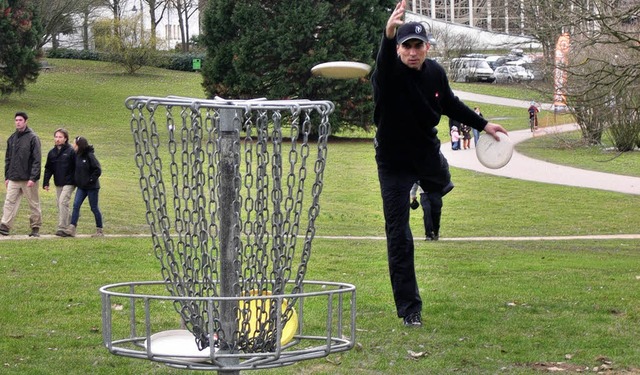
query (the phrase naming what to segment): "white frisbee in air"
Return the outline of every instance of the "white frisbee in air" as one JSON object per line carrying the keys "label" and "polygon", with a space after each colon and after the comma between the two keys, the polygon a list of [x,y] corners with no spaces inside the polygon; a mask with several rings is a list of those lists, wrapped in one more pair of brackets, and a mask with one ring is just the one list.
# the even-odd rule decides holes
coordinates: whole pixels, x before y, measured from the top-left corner
{"label": "white frisbee in air", "polygon": [[319,64],[312,67],[311,72],[314,76],[337,79],[344,79],[361,78],[365,76],[370,72],[371,66],[364,63],[345,61],[336,61],[332,62],[328,62]]}
{"label": "white frisbee in air", "polygon": [[508,135],[499,132],[498,135],[501,141],[496,141],[491,135],[487,134],[481,135],[476,146],[476,155],[481,164],[490,169],[498,169],[504,167],[511,159],[513,152],[513,144],[508,136]]}

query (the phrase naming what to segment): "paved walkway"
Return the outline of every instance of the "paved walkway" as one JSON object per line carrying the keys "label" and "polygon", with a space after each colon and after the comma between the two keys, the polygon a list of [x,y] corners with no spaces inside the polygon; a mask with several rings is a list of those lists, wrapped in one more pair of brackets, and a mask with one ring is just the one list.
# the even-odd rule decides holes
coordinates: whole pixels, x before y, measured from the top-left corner
{"label": "paved walkway", "polygon": [[[442,151],[451,166],[506,177],[538,182],[604,190],[636,195],[640,195],[640,177],[633,177],[592,171],[549,163],[527,157],[515,151],[509,163],[505,167],[498,169],[489,169],[480,164],[475,154],[475,149],[452,151],[450,143],[443,143]],[[526,101],[495,97],[457,91],[456,94],[463,100],[517,107],[528,108],[530,104]],[[570,124],[544,128],[537,130],[535,135],[539,136],[579,129],[576,124]],[[533,136],[529,129],[509,132],[510,137],[514,144],[524,141]],[[543,104],[542,109],[551,109],[551,104]]]}
{"label": "paved walkway", "polygon": [[[604,190],[636,195],[640,195],[640,178],[586,170],[551,163],[530,158],[515,151],[510,161],[505,167],[498,169],[490,169],[483,166],[478,160],[475,153],[475,148],[464,150],[452,151],[450,143],[443,143],[442,151],[451,166],[481,172],[498,176],[538,182]],[[541,129],[536,131],[536,136],[546,135],[561,132],[576,130],[577,125],[571,124]],[[529,129],[509,132],[509,136],[515,144],[531,138],[532,134]]]}
{"label": "paved walkway", "polygon": [[[531,101],[514,99],[508,98],[497,97],[488,95],[472,93],[454,90],[454,92],[461,100],[466,101],[471,101],[480,103],[497,104],[504,106],[507,106],[528,109]],[[552,104],[546,103],[540,104],[542,110],[553,110]]]}

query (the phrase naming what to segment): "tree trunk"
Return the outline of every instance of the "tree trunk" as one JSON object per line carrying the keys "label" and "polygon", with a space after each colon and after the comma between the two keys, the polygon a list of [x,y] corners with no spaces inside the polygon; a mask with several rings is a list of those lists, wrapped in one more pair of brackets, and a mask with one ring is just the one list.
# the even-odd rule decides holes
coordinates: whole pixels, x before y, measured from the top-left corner
{"label": "tree trunk", "polygon": [[83,49],[85,50],[89,50],[89,13],[90,13],[88,9],[85,9],[83,16],[83,22],[82,26],[83,34],[82,36],[83,40]]}

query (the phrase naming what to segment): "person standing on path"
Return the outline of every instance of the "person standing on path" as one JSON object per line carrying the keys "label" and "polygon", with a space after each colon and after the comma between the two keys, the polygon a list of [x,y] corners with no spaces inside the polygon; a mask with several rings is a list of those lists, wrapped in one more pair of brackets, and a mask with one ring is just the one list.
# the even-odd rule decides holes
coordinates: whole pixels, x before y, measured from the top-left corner
{"label": "person standing on path", "polygon": [[483,130],[499,141],[498,132],[508,133],[501,125],[489,123],[460,101],[452,92],[444,69],[434,61],[426,58],[430,46],[425,27],[417,22],[404,23],[406,4],[404,0],[397,4],[386,24],[376,60],[376,66],[372,76],[375,109],[373,118],[378,128],[374,140],[375,154],[382,197],[390,277],[397,315],[407,327],[418,327],[422,325],[422,301],[420,297],[414,265],[414,244],[409,223],[410,202],[407,198],[414,183],[418,181],[424,191],[438,192],[443,196],[453,189],[448,163],[442,154],[436,128],[443,114],[479,130]]}
{"label": "person standing on path", "polygon": [[60,128],[54,132],[54,147],[49,151],[45,165],[44,170],[43,189],[49,193],[49,183],[52,176],[56,190],[56,201],[59,215],[56,236],[67,237],[66,231],[70,224],[70,209],[69,204],[75,188],[74,176],[75,172],[76,152],[69,143],[69,135],[66,129]]}
{"label": "person standing on path", "polygon": [[462,149],[467,150],[465,149],[470,149],[471,131],[471,127],[465,124],[462,124],[461,128],[462,138]]}
{"label": "person standing on path", "polygon": [[41,145],[39,137],[28,125],[28,115],[24,112],[17,112],[14,117],[16,131],[8,138],[5,159],[5,185],[7,190],[3,210],[2,218],[0,222],[0,235],[8,236],[18,211],[23,194],[27,200],[31,213],[29,217],[31,232],[29,237],[39,237],[39,230],[42,224],[42,217],[40,205],[38,182],[41,176]]}
{"label": "person standing on path", "polygon": [[80,209],[86,197],[88,197],[91,210],[94,215],[96,227],[96,233],[91,237],[99,237],[103,236],[103,226],[102,215],[98,205],[99,201],[99,193],[100,187],[99,178],[101,175],[101,166],[94,154],[94,147],[88,143],[86,138],[80,136],[76,137],[74,146],[76,153],[75,172],[74,177],[77,188],[75,196],[72,215],[70,224],[68,228],[65,232],[67,236],[75,237],[77,225],[80,214]]}
{"label": "person standing on path", "polygon": [[[474,147],[476,147],[479,139],[480,133],[478,129],[472,128],[473,135],[474,141]],[[474,112],[479,116],[483,118],[483,116],[479,107],[474,107]]]}
{"label": "person standing on path", "polygon": [[536,104],[533,100],[530,104],[530,106],[527,111],[528,111],[530,124],[532,133],[535,129],[539,128],[538,127],[538,114],[539,110],[536,105]]}
{"label": "person standing on path", "polygon": [[[439,240],[439,233],[442,209],[443,204],[442,195],[437,192],[432,193],[423,191],[419,184],[415,182],[410,192],[411,208],[417,208],[418,205],[422,205],[423,215],[423,220],[425,231],[425,241],[435,241]],[[418,204],[417,197],[420,193],[420,203]]]}
{"label": "person standing on path", "polygon": [[459,130],[457,126],[453,126],[451,129],[451,134],[450,132],[451,138],[452,150],[460,150],[461,148],[461,142],[460,140],[461,138]]}

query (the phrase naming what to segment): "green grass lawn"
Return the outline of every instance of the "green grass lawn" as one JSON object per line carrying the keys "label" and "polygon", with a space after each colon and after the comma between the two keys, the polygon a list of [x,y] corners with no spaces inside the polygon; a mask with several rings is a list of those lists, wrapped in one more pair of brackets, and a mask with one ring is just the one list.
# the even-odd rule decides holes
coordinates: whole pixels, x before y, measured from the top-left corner
{"label": "green grass lawn", "polygon": [[470,83],[452,82],[451,87],[455,90],[466,91],[481,94],[508,98],[529,101],[533,100],[539,103],[551,103],[553,100],[553,94],[542,91],[542,88],[534,85],[520,84],[499,84],[477,83]]}
{"label": "green grass lawn", "polygon": [[[616,371],[638,369],[640,322],[640,240],[482,241],[467,241],[463,237],[514,236],[542,236],[638,233],[640,196],[515,180],[452,168],[456,188],[444,199],[442,241],[435,243],[420,241],[422,223],[418,211],[412,214],[412,229],[416,237],[416,264],[424,305],[422,329],[406,329],[395,315],[387,270],[385,241],[377,240],[315,238],[306,279],[351,283],[357,287],[357,345],[351,351],[259,373],[310,374],[497,374],[536,374],[536,367],[564,362],[587,372],[609,360]],[[160,266],[147,237],[26,240],[28,211],[23,201],[12,239],[0,240],[0,332],[1,374],[167,374],[202,373],[172,369],[157,363],[111,355],[103,345],[99,287],[118,282],[161,279]],[[13,132],[13,114],[18,110],[28,111],[31,125],[41,137],[45,151],[53,145],[53,130],[64,125],[72,135],[84,135],[93,143],[104,170],[100,200],[107,234],[133,234],[148,233],[135,163],[125,98],[131,95],[160,95],[203,96],[199,75],[147,68],[135,76],[122,75],[111,64],[50,59],[54,70],[42,74],[26,93],[0,102],[0,154],[4,154],[7,137]],[[385,236],[380,196],[371,141],[330,142],[316,235],[320,236]],[[524,128],[520,111],[482,104],[485,117],[498,118],[511,130]],[[41,193],[45,235],[55,232],[56,214],[53,194]],[[557,147],[552,142],[531,145],[554,160],[563,155],[577,159],[577,150]],[[81,215],[79,233],[93,232],[93,217],[86,203]],[[629,166],[611,163],[612,172],[625,173]]]}
{"label": "green grass lawn", "polygon": [[[599,241],[451,242],[417,242],[416,263],[424,304],[422,329],[406,329],[395,316],[387,274],[385,241],[316,239],[307,279],[353,283],[357,288],[356,347],[350,351],[276,370],[256,372],[284,374],[396,374],[419,373],[448,374],[535,374],[533,364],[564,362],[590,369],[600,364],[600,358],[608,358],[617,370],[639,368],[640,348],[636,344],[640,329],[638,274],[640,264],[639,241],[621,240]],[[170,369],[157,363],[112,355],[102,346],[101,306],[98,287],[117,282],[159,279],[159,265],[150,250],[150,240],[139,239],[99,239],[8,241],[0,243],[0,272],[3,291],[0,295],[0,347],[4,374],[161,374],[202,373]],[[414,359],[408,351],[423,354]],[[111,306],[114,315],[124,314]]]}
{"label": "green grass lawn", "polygon": [[519,144],[515,147],[518,151],[533,158],[570,166],[602,172],[640,177],[640,152],[636,151],[621,153],[614,149],[610,140],[604,137],[602,146],[584,146],[580,139],[580,132],[570,132],[557,134],[545,137],[536,137]]}

